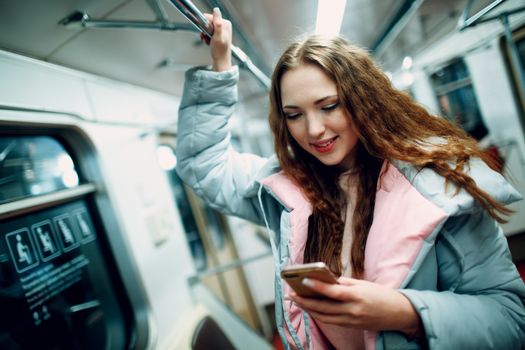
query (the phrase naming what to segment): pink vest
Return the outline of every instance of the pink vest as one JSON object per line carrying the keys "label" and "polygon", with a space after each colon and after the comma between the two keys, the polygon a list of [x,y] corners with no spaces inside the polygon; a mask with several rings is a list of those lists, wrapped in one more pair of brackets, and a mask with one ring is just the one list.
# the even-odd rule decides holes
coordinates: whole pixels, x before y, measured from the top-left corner
{"label": "pink vest", "polygon": [[[377,188],[373,222],[368,237],[365,252],[365,262],[364,279],[397,289],[406,279],[420,251],[424,241],[447,216],[443,210],[422,196],[411,184],[402,173],[389,163],[385,162],[381,171],[381,176]],[[302,191],[281,172],[260,181],[271,190],[291,212],[290,221],[290,242],[289,246],[290,258],[289,264],[302,263],[307,236],[308,217],[313,211]],[[311,350],[336,348],[341,349],[348,348],[349,341],[343,327],[317,323],[310,317]],[[289,301],[284,302],[294,328],[302,344],[306,346],[306,332],[301,310]],[[364,331],[366,350],[374,350],[377,332]],[[290,345],[294,344],[290,334],[286,334]],[[290,289],[286,284],[285,293]]]}

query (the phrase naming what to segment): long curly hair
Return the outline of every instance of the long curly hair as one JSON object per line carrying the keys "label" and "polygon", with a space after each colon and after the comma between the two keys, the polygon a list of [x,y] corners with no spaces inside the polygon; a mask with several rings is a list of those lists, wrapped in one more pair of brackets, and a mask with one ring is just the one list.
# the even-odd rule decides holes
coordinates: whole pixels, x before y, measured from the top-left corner
{"label": "long curly hair", "polygon": [[364,49],[350,44],[341,37],[310,36],[289,46],[277,63],[272,78],[269,121],[274,138],[276,153],[283,171],[301,188],[312,205],[314,211],[309,219],[308,237],[304,255],[304,262],[325,261],[336,274],[342,273],[341,255],[344,220],[341,215],[345,206],[345,196],[338,182],[340,171],[337,167],[326,166],[300,147],[288,131],[281,101],[281,79],[286,72],[304,64],[312,64],[320,68],[336,85],[341,106],[345,108],[358,137],[355,166],[358,179],[357,196],[353,217],[353,236],[350,254],[353,276],[362,277],[364,266],[364,251],[367,237],[373,218],[376,188],[383,161],[399,160],[410,163],[419,169],[430,168],[460,189],[465,189],[497,222],[505,222],[502,215],[508,215],[512,212],[483,191],[463,169],[471,157],[481,158],[493,169],[498,169],[498,163],[477,147],[477,142],[457,126],[443,118],[431,115],[407,94],[396,89]]}

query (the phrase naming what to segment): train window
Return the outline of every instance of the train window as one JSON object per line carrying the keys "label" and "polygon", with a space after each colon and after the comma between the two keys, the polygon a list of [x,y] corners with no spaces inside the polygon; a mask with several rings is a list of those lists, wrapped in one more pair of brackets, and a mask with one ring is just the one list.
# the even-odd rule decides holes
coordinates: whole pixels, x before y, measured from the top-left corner
{"label": "train window", "polygon": [[52,138],[47,136],[23,137],[6,137],[0,138],[0,203],[35,195],[43,194],[77,186],[80,181],[72,159],[64,149],[62,145]]}
{"label": "train window", "polygon": [[207,220],[207,231],[209,232],[211,240],[215,249],[220,250],[224,249],[225,240],[224,233],[224,223],[221,214],[214,209],[207,205],[205,205],[204,208]]}
{"label": "train window", "polygon": [[173,149],[169,144],[160,144],[157,149],[157,154],[159,163],[162,169],[166,171],[172,189],[174,193],[175,201],[181,217],[184,229],[196,269],[199,271],[206,269],[208,263],[205,249],[199,232],[197,223],[191,207],[187,192],[182,181],[175,170],[176,160]]}
{"label": "train window", "polygon": [[175,171],[170,171],[168,173],[171,186],[174,192],[176,203],[182,219],[184,229],[186,234],[186,238],[189,245],[196,269],[199,271],[206,269],[207,265],[207,257],[202,240],[200,236],[197,224],[190,205],[189,204],[189,200],[182,181]]}
{"label": "train window", "polygon": [[442,115],[460,126],[473,137],[480,140],[489,133],[483,121],[467,67],[463,60],[459,59],[440,69],[431,75],[431,81],[436,94]]}
{"label": "train window", "polygon": [[95,187],[89,183],[82,184],[73,159],[59,141],[47,136],[0,136],[0,171],[2,175],[0,213],[0,349],[85,349],[124,348],[130,344],[132,337],[131,310],[109,253],[103,229],[90,196],[94,193]]}
{"label": "train window", "polygon": [[[523,86],[520,76],[524,74],[525,66],[525,25],[512,32],[512,36],[514,41],[516,52],[510,42],[503,37],[501,40],[500,45],[506,61],[507,62],[513,88],[517,101],[522,120],[525,114],[525,86]],[[516,56],[513,55],[515,52]],[[519,63],[521,67],[518,66]]]}
{"label": "train window", "polygon": [[524,37],[517,41],[516,44],[516,45],[518,49],[520,60],[522,67],[525,67],[525,35]]}

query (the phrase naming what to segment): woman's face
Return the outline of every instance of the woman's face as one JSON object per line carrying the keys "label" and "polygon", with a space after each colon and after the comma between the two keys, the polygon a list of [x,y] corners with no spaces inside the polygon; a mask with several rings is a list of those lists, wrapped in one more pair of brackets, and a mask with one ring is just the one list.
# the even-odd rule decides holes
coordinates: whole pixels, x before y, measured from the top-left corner
{"label": "woman's face", "polygon": [[324,164],[330,166],[338,165],[347,170],[353,168],[356,146],[358,139],[350,120],[349,114],[340,103],[336,85],[318,66],[310,64],[305,64],[285,72],[281,80],[281,94],[282,104],[288,130],[296,142],[306,151],[315,157]]}

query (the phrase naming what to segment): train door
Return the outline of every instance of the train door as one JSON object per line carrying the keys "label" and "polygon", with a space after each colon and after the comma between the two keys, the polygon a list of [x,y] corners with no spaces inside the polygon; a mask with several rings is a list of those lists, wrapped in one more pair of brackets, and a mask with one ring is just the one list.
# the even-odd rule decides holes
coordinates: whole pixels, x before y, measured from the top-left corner
{"label": "train door", "polygon": [[210,290],[226,305],[231,309],[246,323],[258,333],[262,333],[260,320],[257,313],[253,298],[250,292],[242,266],[239,262],[239,255],[233,242],[230,224],[225,216],[206,204],[187,187],[183,183],[175,171],[176,158],[174,154],[175,140],[174,136],[165,135],[160,137],[158,152],[160,165],[165,170],[170,182],[178,208],[182,218],[187,240],[191,251],[197,274],[190,279],[191,283],[202,283]]}
{"label": "train door", "polygon": [[139,285],[132,270],[133,264],[125,250],[108,205],[93,180],[97,169],[88,164],[93,157],[92,151],[79,133],[71,129],[42,128],[2,125],[0,136],[0,309],[0,349],[109,349],[146,348],[148,339],[145,311],[146,305],[138,287],[130,294],[127,284]]}

